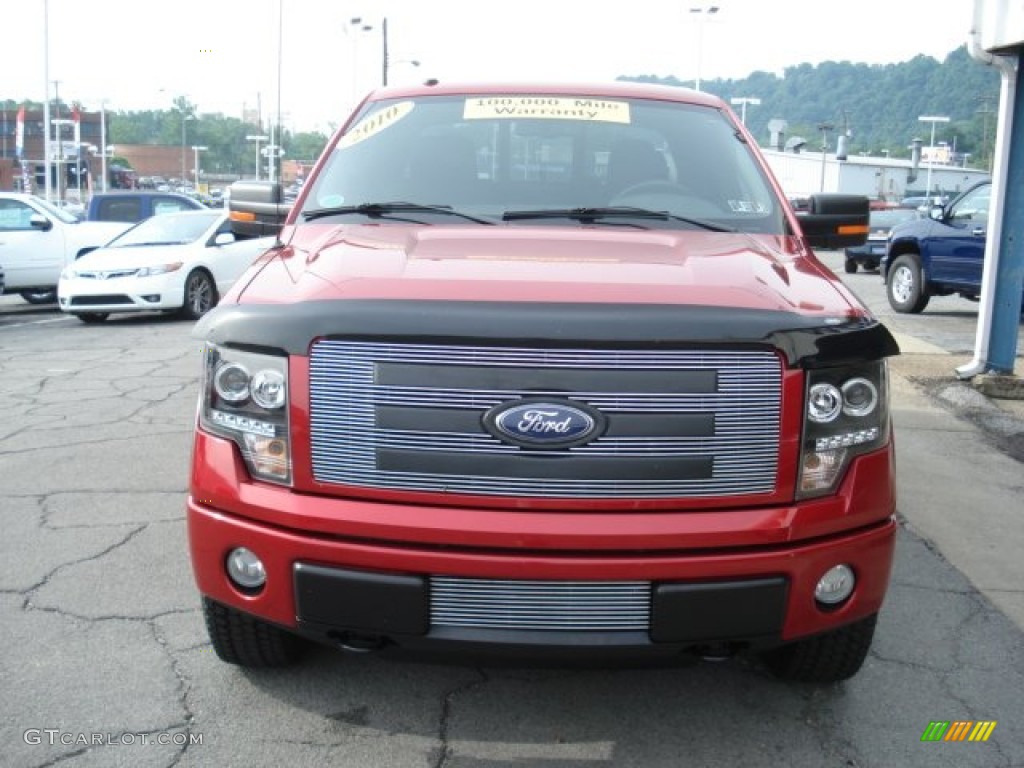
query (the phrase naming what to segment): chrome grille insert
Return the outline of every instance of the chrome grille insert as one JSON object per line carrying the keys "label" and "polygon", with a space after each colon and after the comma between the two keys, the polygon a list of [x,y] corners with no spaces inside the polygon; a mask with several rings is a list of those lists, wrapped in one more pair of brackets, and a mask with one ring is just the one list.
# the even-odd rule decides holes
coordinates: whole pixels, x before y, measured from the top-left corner
{"label": "chrome grille insert", "polygon": [[[394,344],[324,339],[313,346],[310,357],[311,442],[314,477],[320,482],[386,489],[497,496],[568,498],[658,498],[766,494],[775,491],[780,430],[781,364],[774,352],[758,350],[590,350]],[[483,429],[481,418],[489,408],[525,397],[566,398],[599,410],[609,421],[609,431],[591,443],[567,449],[527,450],[503,442]],[[583,381],[589,382],[586,390],[567,386]],[[516,386],[503,386],[503,371]]]}
{"label": "chrome grille insert", "polygon": [[430,612],[432,626],[465,627],[483,629],[519,629],[577,631],[631,631],[649,629],[651,584],[643,581],[618,582],[498,580],[432,576],[430,580]]}

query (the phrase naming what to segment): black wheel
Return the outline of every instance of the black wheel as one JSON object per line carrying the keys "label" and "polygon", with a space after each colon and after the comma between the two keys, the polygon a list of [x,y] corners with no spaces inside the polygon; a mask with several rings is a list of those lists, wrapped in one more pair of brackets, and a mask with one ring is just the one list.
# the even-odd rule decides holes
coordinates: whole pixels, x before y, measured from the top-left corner
{"label": "black wheel", "polygon": [[856,261],[852,259],[847,258],[844,263],[845,273],[852,274],[857,272],[858,266]]}
{"label": "black wheel", "polygon": [[205,622],[213,648],[221,660],[244,667],[277,667],[290,665],[301,657],[305,644],[302,639],[279,628],[204,597],[202,603]]}
{"label": "black wheel", "polygon": [[895,259],[889,268],[886,280],[886,293],[890,304],[895,311],[902,313],[920,313],[927,305],[930,298],[924,286],[923,274],[918,257],[912,254],[904,254]]}
{"label": "black wheel", "polygon": [[34,305],[39,305],[55,303],[57,300],[57,292],[56,288],[45,290],[25,291],[20,293],[20,296],[27,302]]}
{"label": "black wheel", "polygon": [[80,313],[76,315],[81,322],[88,324],[95,324],[103,322],[109,317],[109,313]]}
{"label": "black wheel", "polygon": [[217,303],[216,287],[210,274],[203,269],[195,269],[187,276],[184,288],[184,301],[181,311],[182,316],[188,319],[197,320],[208,312]]}
{"label": "black wheel", "polygon": [[841,681],[852,677],[861,667],[869,651],[873,638],[877,617],[873,615],[867,618],[829,633],[794,642],[761,654],[764,663],[774,674],[783,679],[803,682],[828,683]]}

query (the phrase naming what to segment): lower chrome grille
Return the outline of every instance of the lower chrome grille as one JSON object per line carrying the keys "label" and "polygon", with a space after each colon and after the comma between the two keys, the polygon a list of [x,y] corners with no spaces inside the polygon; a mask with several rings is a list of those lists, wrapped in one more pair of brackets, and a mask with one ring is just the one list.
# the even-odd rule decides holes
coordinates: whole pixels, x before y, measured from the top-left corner
{"label": "lower chrome grille", "polygon": [[643,581],[617,582],[507,580],[496,580],[433,576],[430,580],[430,612],[432,625],[484,629],[519,629],[573,631],[632,631],[649,629],[651,584]]}
{"label": "lower chrome grille", "polygon": [[[781,362],[768,350],[630,350],[544,349],[442,345],[418,345],[326,340],[315,343],[310,353],[311,457],[316,481],[373,488],[476,495],[545,498],[667,498],[769,494],[776,489],[781,401]],[[482,426],[487,410],[525,398],[566,399],[596,409],[608,420],[608,430],[592,442],[568,448],[527,450],[499,439]]]}

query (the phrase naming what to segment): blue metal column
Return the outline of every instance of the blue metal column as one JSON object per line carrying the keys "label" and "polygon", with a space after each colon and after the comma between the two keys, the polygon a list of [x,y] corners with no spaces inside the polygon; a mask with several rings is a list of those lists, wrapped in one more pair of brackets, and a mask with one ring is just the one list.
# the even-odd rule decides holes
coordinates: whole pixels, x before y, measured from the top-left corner
{"label": "blue metal column", "polygon": [[[998,373],[1013,373],[1016,356],[1024,288],[1024,98],[1020,93],[1020,78],[1011,95],[1013,102],[1013,117],[1010,141],[1009,163],[1007,167],[1002,226],[992,311],[992,324],[989,346],[985,357],[990,371]],[[1020,72],[1021,55],[1019,49],[1017,54],[1018,72]]]}

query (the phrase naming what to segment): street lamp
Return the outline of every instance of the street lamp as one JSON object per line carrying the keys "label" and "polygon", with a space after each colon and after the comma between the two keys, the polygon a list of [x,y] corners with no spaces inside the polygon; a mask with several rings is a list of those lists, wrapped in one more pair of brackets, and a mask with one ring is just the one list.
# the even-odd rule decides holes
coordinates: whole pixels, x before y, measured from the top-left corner
{"label": "street lamp", "polygon": [[194,184],[197,192],[199,188],[200,173],[199,170],[199,152],[208,150],[208,146],[202,146],[192,145],[191,148],[194,154]]}
{"label": "street lamp", "polygon": [[350,75],[351,83],[351,94],[353,107],[358,102],[359,96],[359,90],[357,74],[358,68],[358,40],[357,33],[364,32],[369,32],[373,30],[373,26],[369,24],[364,23],[362,17],[355,17],[350,19],[347,25],[342,28],[346,36],[352,35]]}
{"label": "street lamp", "polygon": [[182,109],[182,125],[181,148],[181,183],[184,188],[187,179],[186,162],[186,150],[187,146],[186,131],[186,125],[188,120],[196,120],[195,116],[189,113],[183,104]]}
{"label": "street lamp", "polygon": [[731,105],[741,105],[741,123],[745,125],[746,113],[746,109],[748,104],[752,106],[757,106],[761,104],[761,100],[759,98],[751,97],[735,97],[730,100]]}
{"label": "street lamp", "polygon": [[707,17],[715,14],[720,10],[720,6],[708,6],[704,7],[693,7],[688,10],[692,14],[699,14],[698,29],[697,52],[697,68],[695,82],[695,91],[701,91],[701,69],[702,63],[703,41],[704,22]]}
{"label": "street lamp", "polygon": [[51,127],[55,128],[56,143],[57,147],[55,155],[56,163],[57,189],[57,201],[61,201],[64,199],[62,174],[64,173],[63,162],[65,158],[64,153],[63,126],[68,125],[74,125],[74,120],[57,118],[51,118],[50,123]]}
{"label": "street lamp", "polygon": [[929,148],[929,156],[927,172],[926,191],[926,195],[931,195],[932,173],[934,159],[936,123],[948,123],[951,117],[945,116],[919,116],[918,120],[922,122],[931,122],[931,138]]}
{"label": "street lamp", "polygon": [[256,143],[256,180],[260,180],[260,167],[262,154],[260,150],[260,143],[263,142],[268,141],[268,137],[264,135],[247,135],[245,139]]}
{"label": "street lamp", "polygon": [[828,132],[834,130],[834,124],[829,122],[822,122],[817,125],[817,129],[822,132],[822,153],[820,190],[823,194],[825,188],[826,154],[828,146]]}
{"label": "street lamp", "polygon": [[94,145],[89,145],[88,150],[92,156],[100,158],[101,162],[102,186],[101,191],[105,193],[108,191],[107,168],[107,159],[112,158],[115,150],[114,145],[108,145],[101,148]]}

